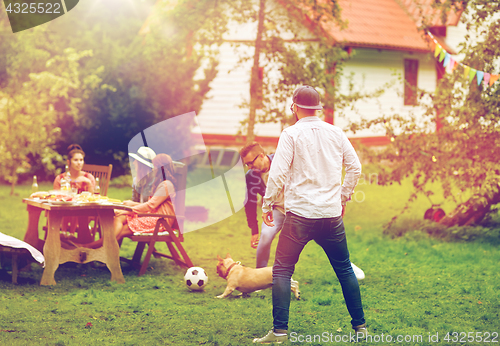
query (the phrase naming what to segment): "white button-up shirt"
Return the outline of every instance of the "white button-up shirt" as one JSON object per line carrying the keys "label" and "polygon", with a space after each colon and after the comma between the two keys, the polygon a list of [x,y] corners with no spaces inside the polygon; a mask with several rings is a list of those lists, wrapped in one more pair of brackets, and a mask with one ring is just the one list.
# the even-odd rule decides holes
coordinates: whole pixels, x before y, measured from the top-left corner
{"label": "white button-up shirt", "polygon": [[[341,128],[327,123],[315,116],[308,116],[299,120],[296,124],[285,129],[280,136],[276,152],[271,165],[268,182],[262,208],[263,212],[269,212],[278,199],[280,193],[284,188],[285,204],[285,210],[306,218],[328,218],[341,216],[342,204],[350,199],[361,173],[361,164],[354,149]],[[346,172],[343,185],[341,181],[343,164]]]}

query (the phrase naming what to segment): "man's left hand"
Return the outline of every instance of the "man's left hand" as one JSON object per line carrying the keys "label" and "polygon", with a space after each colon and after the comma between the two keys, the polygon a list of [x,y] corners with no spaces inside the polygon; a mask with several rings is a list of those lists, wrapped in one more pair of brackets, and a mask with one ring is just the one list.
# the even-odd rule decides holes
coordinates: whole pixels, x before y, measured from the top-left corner
{"label": "man's left hand", "polygon": [[344,205],[342,205],[342,208],[341,217],[344,218],[345,212],[345,210],[346,206]]}
{"label": "man's left hand", "polygon": [[273,227],[274,225],[272,222],[274,221],[273,217],[273,213],[272,210],[270,211],[262,214],[262,216],[263,220],[266,225],[270,227]]}
{"label": "man's left hand", "polygon": [[255,234],[251,236],[251,247],[255,249],[256,248],[258,247],[259,238],[259,234]]}

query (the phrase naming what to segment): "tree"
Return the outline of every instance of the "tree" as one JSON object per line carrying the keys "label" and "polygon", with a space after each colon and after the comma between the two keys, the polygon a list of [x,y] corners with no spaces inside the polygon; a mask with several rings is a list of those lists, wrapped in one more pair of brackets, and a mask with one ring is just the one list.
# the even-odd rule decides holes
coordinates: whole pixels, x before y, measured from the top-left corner
{"label": "tree", "polygon": [[[349,58],[348,52],[325,35],[320,24],[325,21],[333,22],[342,27],[346,25],[341,18],[341,11],[337,1],[333,0],[321,2],[310,0],[271,1],[261,0],[257,3],[252,2],[229,1],[231,11],[231,19],[237,22],[248,22],[250,17],[257,21],[257,28],[253,56],[241,56],[240,60],[252,59],[253,63],[250,75],[250,100],[240,106],[249,109],[249,116],[242,124],[246,131],[246,142],[254,141],[254,127],[256,123],[278,122],[285,126],[295,120],[287,116],[286,101],[298,85],[305,84],[314,85],[325,97],[323,98],[325,107],[330,113],[326,115],[332,117],[334,106],[343,107],[350,97],[340,94],[336,86],[342,70],[342,63]],[[309,23],[307,28],[312,35],[304,35],[304,23]],[[278,72],[278,76],[273,76],[273,72]]]}
{"label": "tree", "polygon": [[[109,1],[105,2],[82,2],[69,14],[51,22],[18,34],[7,33],[0,42],[8,53],[9,92],[12,97],[24,95],[27,103],[38,94],[39,89],[33,89],[30,94],[23,94],[23,83],[30,80],[29,74],[46,72],[45,63],[52,58],[64,55],[66,50],[70,48],[76,52],[89,51],[88,56],[77,61],[78,77],[81,83],[98,83],[97,76],[102,80],[102,86],[94,86],[86,91],[72,89],[68,91],[67,98],[52,95],[53,113],[45,123],[46,127],[59,128],[58,136],[50,138],[52,142],[40,146],[51,148],[43,154],[31,148],[28,155],[31,159],[31,174],[38,168],[37,174],[47,175],[50,180],[56,172],[55,162],[59,170],[64,166],[61,155],[70,143],[80,143],[87,154],[87,162],[98,164],[113,163],[113,175],[123,174],[128,168],[128,143],[132,137],[144,129],[170,117],[193,111],[198,111],[209,88],[209,82],[215,76],[216,60],[211,58],[208,45],[216,41],[221,21],[220,16],[211,15],[218,10],[213,1],[181,1],[173,8],[169,8],[167,2],[158,1],[154,11],[155,20],[148,21],[149,34],[143,35],[139,34],[156,0],[147,0],[133,6],[130,2]],[[184,129],[174,129],[164,137],[172,143],[168,147],[178,151],[184,150],[190,145],[189,136],[184,136],[192,124],[184,124]],[[57,71],[59,77],[73,73],[63,63]],[[40,162],[52,163],[51,167],[42,169]],[[13,44],[20,45],[18,50],[9,48]],[[19,117],[15,111],[11,116]],[[5,15],[2,24],[8,20]],[[198,46],[192,49],[196,41]]]}
{"label": "tree", "polygon": [[[146,11],[147,5],[135,6],[123,4],[118,7],[103,3],[98,10],[94,8],[87,16],[85,21],[79,21],[76,26],[69,21],[57,23],[57,32],[66,32],[70,26],[74,34],[72,38],[63,38],[65,46],[84,47],[93,51],[94,59],[85,61],[82,70],[87,71],[102,68],[103,80],[113,88],[96,90],[86,101],[82,110],[83,116],[77,119],[67,116],[59,120],[68,135],[60,145],[61,152],[71,142],[80,143],[86,151],[90,151],[89,159],[94,163],[114,163],[114,174],[123,174],[128,168],[128,144],[131,138],[144,129],[168,118],[192,111],[198,112],[209,88],[209,83],[215,75],[216,62],[207,46],[217,38],[220,18],[212,13],[217,12],[217,6],[211,1],[199,1],[185,0],[173,7],[167,2],[158,1],[152,10]],[[164,137],[170,144],[165,146],[177,156],[191,145],[190,137],[185,135],[192,124],[184,124],[184,129],[172,129]],[[144,14],[137,16],[136,10],[144,7]],[[80,10],[85,12],[85,6],[81,3]],[[140,33],[141,29],[146,29],[147,33]]]}
{"label": "tree", "polygon": [[[369,151],[365,157],[370,159],[380,167],[379,183],[385,185],[400,181],[411,176],[413,182],[414,190],[405,208],[420,194],[430,196],[434,193],[429,189],[428,184],[435,181],[442,185],[444,192],[444,198],[456,202],[456,208],[438,222],[447,226],[462,225],[470,225],[480,222],[489,214],[496,212],[494,205],[500,203],[500,130],[500,88],[498,82],[491,86],[477,83],[477,77],[469,83],[469,76],[464,76],[464,69],[460,67],[441,79],[434,94],[420,93],[420,104],[426,107],[426,113],[421,117],[404,118],[398,115],[386,116],[374,120],[353,124],[351,128],[354,131],[380,124],[384,125],[393,142],[382,152]],[[462,18],[467,18],[467,27],[469,32],[460,48],[464,57],[463,64],[480,71],[499,73],[500,41],[500,24],[497,19],[500,14],[500,5],[498,1],[477,0],[466,3],[452,0],[448,0],[434,6],[441,6],[446,9],[467,5]],[[437,120],[442,127],[436,132]]]}
{"label": "tree", "polygon": [[[7,73],[9,78],[5,87],[0,90],[0,131],[3,135],[0,139],[0,171],[2,175],[11,185],[11,194],[14,194],[14,189],[18,179],[18,175],[30,169],[33,162],[29,159],[34,155],[38,155],[49,169],[54,169],[51,165],[51,157],[58,155],[53,151],[53,146],[60,133],[60,129],[54,124],[59,112],[58,108],[63,105],[66,112],[75,117],[79,116],[79,105],[82,98],[91,90],[99,87],[101,83],[99,76],[94,74],[82,80],[79,75],[79,60],[91,55],[90,51],[77,52],[72,49],[66,49],[63,55],[54,57],[46,61],[44,70],[37,73],[28,73],[28,81],[23,81],[22,64],[18,64],[14,61],[8,61]],[[8,58],[24,59],[29,60],[27,54],[35,52],[32,39],[23,40],[21,35],[21,39],[12,39],[9,48],[12,53]]]}

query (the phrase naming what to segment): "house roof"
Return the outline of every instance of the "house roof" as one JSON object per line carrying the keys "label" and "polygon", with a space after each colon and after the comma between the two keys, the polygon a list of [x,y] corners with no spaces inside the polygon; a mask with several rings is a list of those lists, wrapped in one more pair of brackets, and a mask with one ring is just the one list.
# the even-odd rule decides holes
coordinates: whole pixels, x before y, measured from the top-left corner
{"label": "house roof", "polygon": [[[422,14],[430,16],[432,23],[440,23],[441,12],[431,8],[429,4],[436,0],[338,0],[338,4],[342,10],[340,15],[343,21],[347,21],[347,27],[342,30],[333,18],[326,18],[320,22],[323,33],[337,42],[356,47],[367,47],[383,49],[418,51],[431,51],[433,47],[419,30]],[[457,25],[461,13],[453,12],[449,17],[448,25]],[[310,18],[313,12],[302,8],[303,12]],[[420,2],[429,6],[419,7]],[[425,8],[424,13],[419,10]]]}
{"label": "house roof", "polygon": [[[430,52],[434,50],[434,43],[419,30],[424,20],[428,26],[443,26],[442,15],[443,11],[432,6],[437,0],[337,0],[340,8],[342,20],[347,22],[347,27],[342,30],[332,16],[323,19],[320,23],[322,33],[334,41],[350,46],[383,49]],[[293,13],[293,15],[299,16],[301,21],[310,28],[316,24],[310,19],[314,17],[314,12],[310,9],[301,7],[300,14]],[[457,25],[463,10],[448,9],[446,25]],[[141,34],[149,33],[149,25],[155,19],[150,15],[139,32]],[[276,0],[287,8],[295,1],[285,0]],[[439,43],[449,51],[454,51],[448,47],[442,38],[435,36]],[[170,7],[175,7],[178,1],[173,1]],[[322,3],[328,0],[317,0]],[[157,0],[157,4],[161,1]]]}

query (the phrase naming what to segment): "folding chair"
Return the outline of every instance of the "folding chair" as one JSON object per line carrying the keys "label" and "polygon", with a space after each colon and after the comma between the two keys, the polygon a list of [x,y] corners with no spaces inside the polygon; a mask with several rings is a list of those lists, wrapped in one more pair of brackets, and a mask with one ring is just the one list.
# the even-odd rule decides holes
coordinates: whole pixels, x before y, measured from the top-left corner
{"label": "folding chair", "polygon": [[[127,237],[138,244],[137,245],[132,260],[121,257],[120,259],[129,263],[136,267],[141,267],[138,276],[143,275],[148,267],[151,256],[168,258],[174,260],[176,264],[189,268],[193,266],[193,264],[187,253],[181,244],[184,240],[183,235],[183,228],[185,208],[185,195],[187,172],[187,167],[184,163],[174,161],[174,165],[175,171],[174,175],[177,181],[175,204],[176,215],[152,214],[148,213],[144,214],[138,214],[138,217],[159,217],[154,230],[153,234],[134,234]],[[170,252],[170,255],[158,252],[155,248],[155,242],[165,242]],[[146,243],[148,246],[148,250],[142,264],[140,264],[141,259]],[[171,227],[168,225],[167,219],[176,219]],[[161,225],[165,229],[160,231]]]}
{"label": "folding chair", "polygon": [[[100,196],[107,196],[107,194],[113,166],[110,164],[106,166],[102,165],[98,165],[90,164],[85,163],[82,170],[91,174],[96,178],[99,178],[100,184]],[[100,238],[102,235],[100,228],[99,220],[95,220],[94,218],[89,218],[89,222],[94,221],[93,226],[90,226],[90,230],[91,240],[94,240],[97,233],[99,233]]]}

